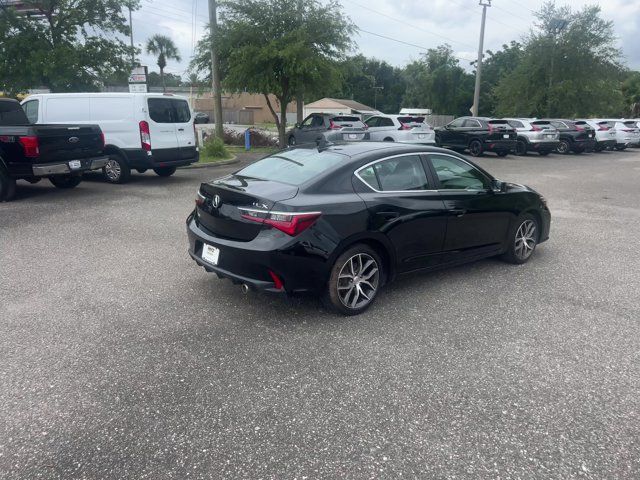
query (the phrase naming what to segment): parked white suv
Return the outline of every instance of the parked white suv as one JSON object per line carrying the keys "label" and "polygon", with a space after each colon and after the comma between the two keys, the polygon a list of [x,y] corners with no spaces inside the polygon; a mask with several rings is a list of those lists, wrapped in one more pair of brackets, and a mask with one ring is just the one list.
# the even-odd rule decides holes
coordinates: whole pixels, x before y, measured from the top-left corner
{"label": "parked white suv", "polygon": [[516,154],[521,156],[525,155],[530,151],[534,151],[543,156],[547,155],[558,147],[559,143],[559,131],[547,120],[543,120],[520,118],[504,118],[517,133]]}
{"label": "parked white suv", "polygon": [[640,128],[638,128],[637,122],[633,120],[615,119],[600,119],[597,121],[606,121],[608,125],[616,131],[616,143],[615,148],[620,151],[630,146],[638,146],[640,143]]}
{"label": "parked white suv", "polygon": [[425,117],[419,116],[397,115],[386,115],[382,114],[373,116],[369,118],[364,122],[368,127],[371,141],[382,141],[406,143],[425,144],[431,145],[435,143],[435,132],[425,121]]}
{"label": "parked white suv", "polygon": [[45,124],[66,123],[99,125],[105,137],[105,153],[110,157],[102,172],[110,183],[123,183],[128,181],[132,168],[141,173],[151,168],[159,176],[171,176],[178,166],[184,166],[198,161],[199,157],[193,123],[193,116],[186,98],[165,94],[135,93],[67,93],[61,94],[36,94],[28,97],[21,103],[31,123]]}

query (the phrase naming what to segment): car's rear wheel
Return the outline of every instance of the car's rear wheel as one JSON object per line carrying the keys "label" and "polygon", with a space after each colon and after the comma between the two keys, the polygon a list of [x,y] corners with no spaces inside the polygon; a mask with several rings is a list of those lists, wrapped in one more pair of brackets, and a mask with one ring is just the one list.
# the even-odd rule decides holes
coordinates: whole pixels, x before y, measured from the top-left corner
{"label": "car's rear wheel", "polygon": [[516,144],[516,155],[520,156],[524,156],[527,155],[527,145],[526,141],[522,140],[518,140]]}
{"label": "car's rear wheel", "polygon": [[287,142],[289,146],[295,146],[296,144],[296,140],[294,136],[289,136],[288,140]]}
{"label": "car's rear wheel", "polygon": [[131,170],[125,159],[121,156],[117,154],[110,154],[107,162],[103,169],[103,174],[106,180],[111,183],[118,184],[126,183],[130,178]]}
{"label": "car's rear wheel", "polygon": [[373,302],[383,284],[384,274],[382,261],[378,253],[366,244],[357,244],[346,251],[338,257],[331,271],[324,302],[336,311],[345,315],[356,315],[366,310]]}
{"label": "car's rear wheel", "polygon": [[570,145],[568,141],[566,140],[560,140],[558,145],[556,149],[558,153],[563,154],[568,154],[570,151]]}
{"label": "car's rear wheel", "polygon": [[176,167],[158,167],[160,168],[155,168],[153,169],[155,173],[159,176],[164,177],[168,177],[172,175],[176,172]]}
{"label": "car's rear wheel", "polygon": [[383,141],[386,142],[392,142],[396,141],[394,139],[390,137],[385,137]]}
{"label": "car's rear wheel", "polygon": [[507,251],[502,258],[510,263],[518,264],[522,264],[528,261],[534,252],[539,238],[539,226],[535,217],[530,214],[524,214],[515,222],[514,226],[511,230],[509,236],[509,247]]}
{"label": "car's rear wheel", "polygon": [[78,175],[64,175],[62,176],[55,176],[49,177],[49,181],[57,188],[64,189],[69,189],[74,188],[81,183],[82,177]]}
{"label": "car's rear wheel", "polygon": [[7,173],[1,165],[0,167],[0,202],[4,201],[8,201],[12,200],[15,195],[16,189],[16,180]]}
{"label": "car's rear wheel", "polygon": [[483,154],[483,150],[482,143],[478,140],[472,140],[469,145],[469,151],[472,156],[477,157],[482,156]]}

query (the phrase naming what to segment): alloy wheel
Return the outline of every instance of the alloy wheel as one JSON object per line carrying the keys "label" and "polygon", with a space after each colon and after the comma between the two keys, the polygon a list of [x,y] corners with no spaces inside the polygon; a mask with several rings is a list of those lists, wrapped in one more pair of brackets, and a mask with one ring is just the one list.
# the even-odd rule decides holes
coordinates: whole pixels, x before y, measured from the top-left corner
{"label": "alloy wheel", "polygon": [[482,146],[479,141],[475,140],[477,141],[472,141],[470,145],[469,144],[469,149],[472,156],[476,157],[481,155],[482,153]]}
{"label": "alloy wheel", "polygon": [[372,301],[378,289],[380,276],[379,267],[375,259],[367,253],[359,253],[349,258],[342,267],[339,274],[337,288],[339,297],[342,304],[346,307],[352,309],[358,309],[364,307]]}
{"label": "alloy wheel", "polygon": [[558,152],[562,154],[565,154],[569,152],[569,144],[565,141],[561,141],[558,146],[557,149]]}
{"label": "alloy wheel", "polygon": [[537,228],[535,223],[533,220],[527,219],[519,227],[515,236],[515,254],[519,259],[524,260],[531,256],[535,248],[537,240]]}
{"label": "alloy wheel", "polygon": [[110,181],[116,181],[120,178],[121,174],[121,167],[119,163],[110,157],[105,165],[105,172]]}

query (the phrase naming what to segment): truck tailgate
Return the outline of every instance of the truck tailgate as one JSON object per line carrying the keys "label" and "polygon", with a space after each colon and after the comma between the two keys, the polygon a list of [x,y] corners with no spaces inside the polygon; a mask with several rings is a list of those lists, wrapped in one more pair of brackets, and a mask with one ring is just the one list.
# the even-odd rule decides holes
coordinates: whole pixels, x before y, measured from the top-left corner
{"label": "truck tailgate", "polygon": [[98,127],[91,125],[46,125],[31,125],[38,138],[40,155],[36,161],[38,163],[47,163],[92,157],[98,156],[102,154],[103,146],[102,134]]}

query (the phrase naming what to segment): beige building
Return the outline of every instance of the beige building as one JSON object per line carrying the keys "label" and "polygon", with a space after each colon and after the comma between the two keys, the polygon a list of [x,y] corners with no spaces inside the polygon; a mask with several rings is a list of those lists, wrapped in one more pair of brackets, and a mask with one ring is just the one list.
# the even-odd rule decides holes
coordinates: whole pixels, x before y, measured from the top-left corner
{"label": "beige building", "polygon": [[305,117],[313,113],[327,113],[341,115],[358,115],[364,117],[368,117],[372,115],[380,114],[381,112],[373,108],[353,100],[328,98],[324,98],[305,105],[304,110],[304,115]]}
{"label": "beige building", "polygon": [[[234,123],[244,125],[250,125],[264,123],[274,123],[274,119],[263,94],[244,93],[230,94],[223,93],[222,98],[223,119],[224,123]],[[212,122],[213,120],[213,99],[210,92],[203,92],[202,94],[194,95],[192,99],[192,108],[196,111],[207,112],[210,116]],[[287,106],[287,119],[288,123],[295,123],[296,111],[296,104],[293,102]],[[277,113],[279,113],[279,104],[274,95],[269,96],[272,106]]]}

